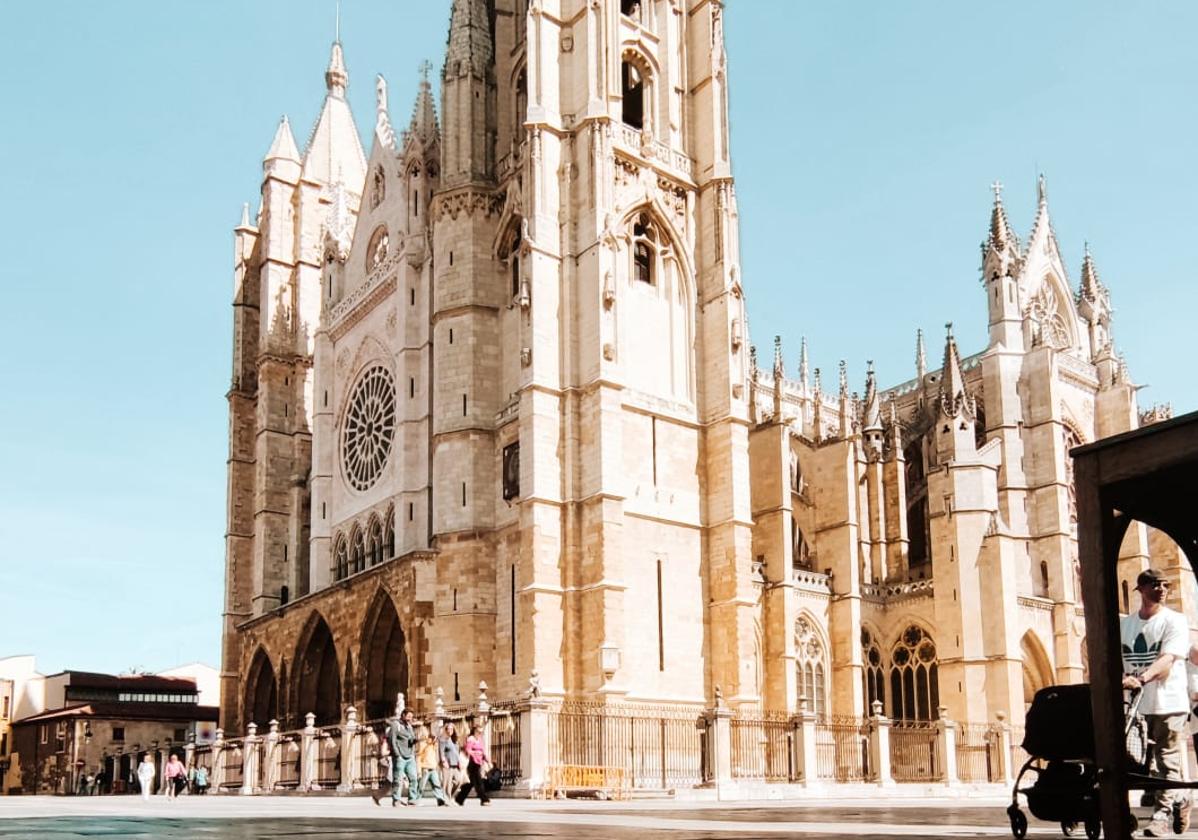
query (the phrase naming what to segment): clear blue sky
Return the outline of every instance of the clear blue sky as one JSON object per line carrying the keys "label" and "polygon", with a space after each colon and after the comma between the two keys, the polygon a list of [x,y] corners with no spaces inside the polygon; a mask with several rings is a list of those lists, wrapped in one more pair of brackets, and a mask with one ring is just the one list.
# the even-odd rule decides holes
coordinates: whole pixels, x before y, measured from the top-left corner
{"label": "clear blue sky", "polygon": [[[256,202],[261,163],[280,115],[288,114],[302,145],[319,109],[334,17],[332,0],[173,3],[6,3],[0,6],[0,30],[9,35],[0,65],[8,106],[0,147],[3,290],[0,371],[8,399],[0,435],[0,654],[34,653],[42,670],[163,668],[196,659],[218,665],[223,576],[227,388],[230,362],[232,233],[243,201]],[[930,333],[929,356],[938,360],[943,323],[951,319],[967,353],[983,347],[986,309],[977,274],[993,179],[1004,181],[1011,222],[1025,235],[1034,214],[1036,172],[1046,172],[1054,224],[1075,285],[1086,238],[1118,311],[1113,329],[1137,381],[1150,384],[1140,401],[1172,401],[1177,413],[1197,408],[1190,323],[1198,305],[1191,251],[1196,239],[1198,176],[1195,165],[1198,5],[1190,2],[828,3],[733,0],[727,14],[734,152],[742,230],[742,259],[754,340],[767,355],[775,332],[784,336],[788,368],[795,369],[800,335],[808,335],[814,363],[831,371],[843,356],[859,389],[866,359],[874,358],[884,384],[911,377],[915,327]],[[393,121],[406,125],[420,61],[441,62],[450,2],[345,0],[342,27],[353,108],[369,147],[376,71],[389,77]]]}

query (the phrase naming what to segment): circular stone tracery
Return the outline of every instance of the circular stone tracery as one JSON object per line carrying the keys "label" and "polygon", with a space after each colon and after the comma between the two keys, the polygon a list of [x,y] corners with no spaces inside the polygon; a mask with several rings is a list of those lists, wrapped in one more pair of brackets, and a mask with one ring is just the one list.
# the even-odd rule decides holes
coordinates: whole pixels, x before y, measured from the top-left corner
{"label": "circular stone tracery", "polygon": [[393,377],[384,367],[376,366],[367,371],[359,380],[352,393],[342,431],[342,461],[346,479],[356,490],[363,491],[372,486],[380,475],[387,462],[395,430],[395,390]]}

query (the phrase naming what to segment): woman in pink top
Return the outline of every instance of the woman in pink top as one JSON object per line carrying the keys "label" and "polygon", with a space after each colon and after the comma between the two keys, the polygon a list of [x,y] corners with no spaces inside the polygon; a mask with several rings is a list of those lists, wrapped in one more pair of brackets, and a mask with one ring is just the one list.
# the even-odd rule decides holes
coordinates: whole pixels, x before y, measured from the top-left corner
{"label": "woman in pink top", "polygon": [[479,727],[473,726],[465,743],[464,751],[468,759],[467,773],[468,781],[460,788],[455,796],[455,800],[459,806],[464,806],[465,801],[472,789],[477,791],[482,806],[490,805],[490,799],[487,794],[483,778],[483,766],[489,763],[489,758],[486,753]]}
{"label": "woman in pink top", "polygon": [[166,794],[168,799],[173,799],[180,793],[186,784],[186,768],[176,754],[171,754],[165,769],[165,774],[167,786]]}

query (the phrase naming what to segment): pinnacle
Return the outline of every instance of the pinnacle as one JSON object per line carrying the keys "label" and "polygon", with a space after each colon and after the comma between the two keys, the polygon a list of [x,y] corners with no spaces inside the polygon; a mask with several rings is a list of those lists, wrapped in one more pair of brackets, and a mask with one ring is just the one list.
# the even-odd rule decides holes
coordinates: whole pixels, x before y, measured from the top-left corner
{"label": "pinnacle", "polygon": [[956,342],[952,330],[952,323],[948,322],[946,326],[946,340],[940,390],[940,400],[944,412],[950,416],[955,416],[967,401],[967,395]]}
{"label": "pinnacle", "polygon": [[430,62],[426,61],[421,64],[421,77],[409,127],[408,134],[426,142],[437,136],[439,132],[435,103],[428,77],[431,67]]}
{"label": "pinnacle", "polygon": [[1001,197],[1002,183],[997,181],[991,186],[995,194],[990,221],[988,242],[996,251],[1003,251],[1016,240],[1012,233]]}
{"label": "pinnacle", "polygon": [[867,431],[881,430],[880,404],[877,389],[875,372],[872,359],[867,364],[867,375],[865,395],[864,418],[863,429]]}
{"label": "pinnacle", "polygon": [[264,162],[277,159],[289,160],[299,163],[300,157],[288,119],[285,114],[281,119],[269,150],[264,158]]}
{"label": "pinnacle", "polygon": [[330,58],[330,62],[325,74],[326,84],[329,94],[343,99],[348,85],[348,73],[346,69],[341,43],[337,40],[333,42]]}
{"label": "pinnacle", "polygon": [[1092,301],[1096,301],[1103,291],[1103,287],[1099,279],[1087,241],[1085,246],[1080,285],[1080,293],[1083,298]]}

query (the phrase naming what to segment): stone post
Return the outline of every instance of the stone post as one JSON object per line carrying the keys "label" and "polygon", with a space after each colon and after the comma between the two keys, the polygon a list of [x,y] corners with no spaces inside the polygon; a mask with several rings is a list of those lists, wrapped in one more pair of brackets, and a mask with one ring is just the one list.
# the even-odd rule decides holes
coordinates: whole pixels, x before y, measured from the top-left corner
{"label": "stone post", "polygon": [[269,723],[269,730],[266,736],[262,753],[262,759],[265,763],[262,775],[263,780],[262,793],[272,793],[276,788],[278,781],[279,756],[278,751],[281,747],[280,742],[278,719],[272,719]]}
{"label": "stone post", "polygon": [[195,767],[195,752],[196,748],[195,737],[195,732],[193,728],[189,733],[187,741],[184,747],[184,762],[186,767],[190,770]]}
{"label": "stone post", "polygon": [[798,781],[805,787],[811,787],[819,782],[816,745],[816,727],[817,715],[809,709],[807,697],[800,699],[800,712],[791,718],[792,734],[792,750],[791,761],[793,781]]}
{"label": "stone post", "polygon": [[890,720],[883,715],[883,707],[881,701],[876,700],[872,703],[869,724],[869,779],[881,787],[889,787],[895,784],[891,773],[890,752]]}
{"label": "stone post", "polygon": [[541,695],[538,671],[533,670],[530,677],[527,702],[519,711],[521,718],[521,779],[517,786],[520,792],[530,794],[542,790],[547,781],[547,768],[550,764],[549,747],[549,703]]}
{"label": "stone post", "polygon": [[731,743],[731,725],[732,711],[724,705],[722,692],[717,685],[715,692],[715,706],[707,712],[708,754],[712,770],[712,779],[717,791],[717,799],[721,798],[721,790],[732,784]]}
{"label": "stone post", "polygon": [[947,717],[948,709],[942,706],[938,708],[938,719],[936,723],[936,750],[939,755],[936,770],[937,780],[951,786],[959,785],[956,757],[956,723]]}
{"label": "stone post", "polygon": [[257,724],[251,721],[247,726],[247,733],[243,743],[243,776],[242,785],[239,791],[240,795],[251,795],[255,793],[255,783],[257,779],[259,762],[258,748],[260,741],[257,735]]}
{"label": "stone post", "polygon": [[357,735],[359,728],[355,706],[349,705],[345,711],[345,719],[341,735],[342,740],[340,753],[341,765],[340,782],[337,787],[338,793],[350,793],[358,786],[358,774],[360,747]]}
{"label": "stone post", "polygon": [[482,741],[488,757],[491,751],[491,731],[490,708],[487,696],[487,686],[485,681],[479,681],[478,694],[475,719],[475,723],[479,728]]}
{"label": "stone post", "polygon": [[1004,786],[1013,786],[1015,775],[1018,769],[1012,766],[1013,747],[1012,740],[1012,730],[1010,725],[1007,721],[1005,712],[999,710],[996,714],[997,723],[996,728],[996,738],[999,754],[997,767],[1000,774],[996,781],[1002,782]]}
{"label": "stone post", "polygon": [[215,732],[214,740],[212,746],[212,762],[210,782],[210,788],[213,793],[220,793],[224,782],[225,772],[225,757],[224,730],[219,728]]}
{"label": "stone post", "polygon": [[301,735],[300,770],[299,790],[304,791],[311,790],[316,770],[316,750],[318,746],[317,731],[315,725],[315,714],[310,712],[305,715],[305,726]]}

